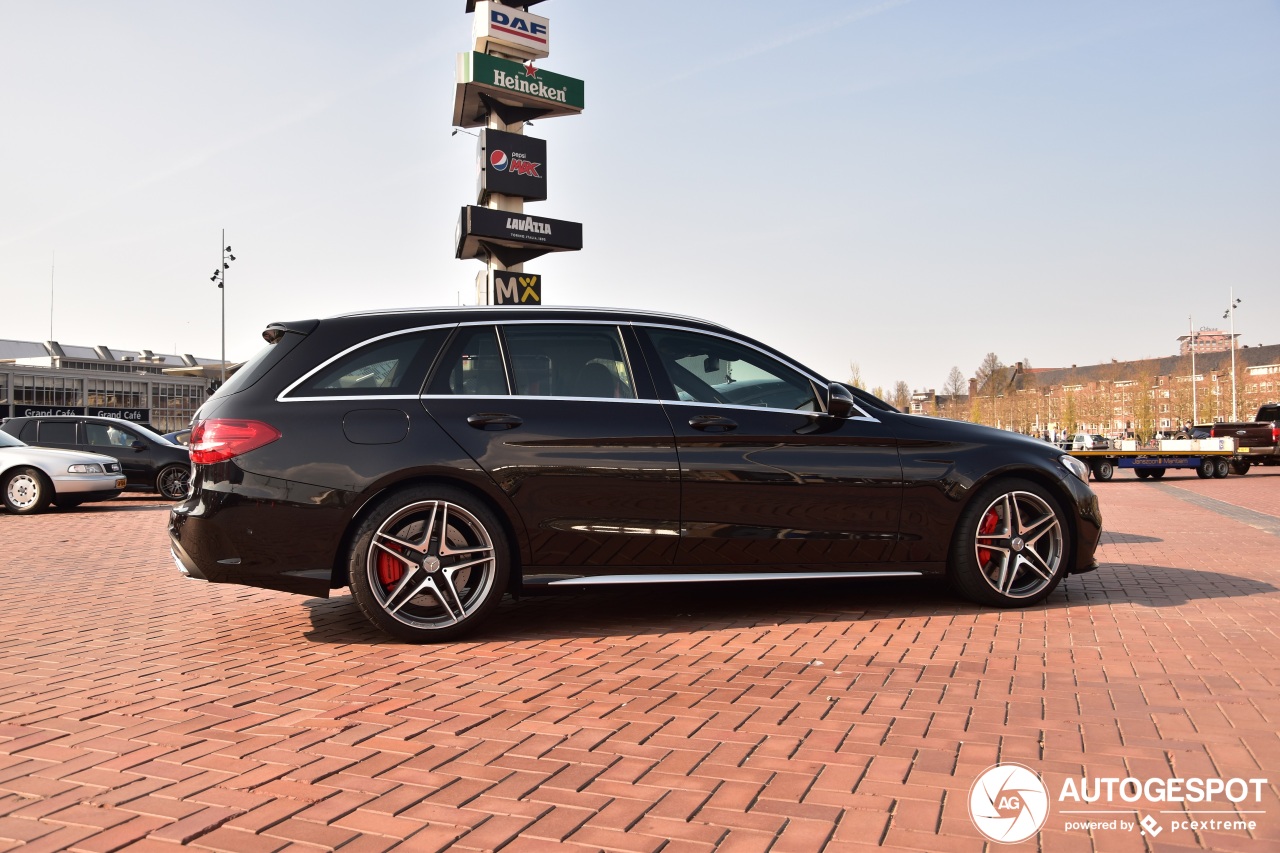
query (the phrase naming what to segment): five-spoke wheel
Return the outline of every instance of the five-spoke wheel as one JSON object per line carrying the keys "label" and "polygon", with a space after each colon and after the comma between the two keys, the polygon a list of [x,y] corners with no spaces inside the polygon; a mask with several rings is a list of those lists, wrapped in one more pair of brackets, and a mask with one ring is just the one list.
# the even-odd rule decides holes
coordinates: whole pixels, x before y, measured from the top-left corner
{"label": "five-spoke wheel", "polygon": [[490,613],[506,590],[509,567],[508,546],[497,518],[487,506],[463,491],[442,487],[421,487],[398,493],[383,502],[364,520],[355,538],[348,565],[353,595],[369,619],[392,636],[415,642],[445,640],[469,630]]}
{"label": "five-spoke wheel", "polygon": [[1064,515],[1054,498],[1037,484],[1020,480],[1006,480],[988,485],[977,494],[961,516],[951,554],[950,577],[953,584],[963,595],[978,602],[1000,606],[1022,606],[1040,601],[1050,594],[1065,574],[1068,556],[1067,533]]}
{"label": "five-spoke wheel", "polygon": [[187,496],[190,477],[190,467],[182,464],[172,464],[165,467],[158,473],[156,481],[156,489],[166,500],[177,501]]}

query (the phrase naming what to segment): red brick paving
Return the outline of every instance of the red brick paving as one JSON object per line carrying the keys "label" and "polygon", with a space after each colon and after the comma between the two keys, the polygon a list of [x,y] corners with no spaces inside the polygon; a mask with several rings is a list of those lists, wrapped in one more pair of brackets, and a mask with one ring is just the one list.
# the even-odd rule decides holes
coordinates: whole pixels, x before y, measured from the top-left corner
{"label": "red brick paving", "polygon": [[183,845],[208,850],[792,851],[886,849],[935,851],[991,849],[968,818],[967,795],[977,774],[998,761],[1018,761],[1041,773],[1053,798],[1066,777],[1268,777],[1255,831],[1164,832],[1154,839],[1134,832],[1065,830],[1065,806],[1056,803],[1036,843],[1041,850],[1280,850],[1280,666],[1280,577],[1275,534],[1178,498],[1178,489],[1280,518],[1280,470],[1254,470],[1244,477],[1205,481],[1171,472],[1162,483],[1139,482],[1126,472],[1098,486],[1107,526],[1099,572],[1069,579],[1044,606],[1022,611],[981,610],[953,600],[935,583],[906,582],[605,591],[504,603],[494,626],[470,642],[418,647],[391,642],[365,624],[347,596],[325,601],[184,580],[167,555],[163,505],[137,498],[27,518],[0,516],[0,583],[4,604],[0,654],[0,850],[161,851]]}

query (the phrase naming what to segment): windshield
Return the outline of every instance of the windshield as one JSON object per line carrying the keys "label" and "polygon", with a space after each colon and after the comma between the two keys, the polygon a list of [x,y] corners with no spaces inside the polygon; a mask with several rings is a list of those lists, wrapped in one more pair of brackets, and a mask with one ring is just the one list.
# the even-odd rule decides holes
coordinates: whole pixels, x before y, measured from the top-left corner
{"label": "windshield", "polygon": [[22,447],[26,446],[25,443],[13,436],[0,430],[0,447]]}

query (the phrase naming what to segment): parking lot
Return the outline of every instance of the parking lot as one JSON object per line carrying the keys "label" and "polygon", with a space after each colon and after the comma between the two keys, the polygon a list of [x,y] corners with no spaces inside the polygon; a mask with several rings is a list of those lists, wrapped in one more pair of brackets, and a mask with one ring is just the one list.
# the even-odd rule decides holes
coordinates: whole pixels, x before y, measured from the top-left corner
{"label": "parking lot", "polygon": [[[345,593],[327,601],[182,579],[167,552],[166,505],[147,495],[28,517],[0,516],[4,632],[0,637],[0,850],[171,850],[180,844],[215,850],[792,851],[890,849],[933,851],[991,849],[970,818],[968,794],[978,774],[995,763],[1018,762],[1040,774],[1054,802],[1042,830],[1026,844],[1045,850],[1280,850],[1280,559],[1280,469],[1255,470],[1243,477],[1207,481],[1174,470],[1161,483],[1137,481],[1128,471],[1097,487],[1106,520],[1100,571],[1068,579],[1044,605],[1024,611],[983,610],[952,598],[939,583],[882,581],[608,590],[507,601],[492,624],[472,641],[426,647],[394,643],[371,629]],[[1266,778],[1260,802],[1063,804],[1057,795],[1065,780],[1086,778]],[[1131,822],[1151,814],[1161,829],[1069,828],[1070,810],[1092,808]],[[1252,829],[1178,828],[1176,822],[1252,819]]]}

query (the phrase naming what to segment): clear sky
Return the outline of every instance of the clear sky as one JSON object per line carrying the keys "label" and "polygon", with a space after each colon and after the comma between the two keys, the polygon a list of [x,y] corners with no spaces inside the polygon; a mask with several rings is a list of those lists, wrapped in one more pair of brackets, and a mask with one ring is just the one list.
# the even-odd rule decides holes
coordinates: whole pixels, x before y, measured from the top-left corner
{"label": "clear sky", "polygon": [[[1280,344],[1280,5],[1273,0],[990,0],[842,0],[818,2],[548,0],[532,9],[551,20],[552,53],[539,66],[586,81],[585,113],[536,123],[526,132],[548,140],[549,200],[526,205],[529,213],[584,222],[585,250],[535,260],[549,304],[641,307],[705,316],[767,341],[838,380],[857,362],[866,385],[941,387],[953,364],[970,376],[987,352],[1045,367],[1172,354],[1188,326],[1221,326],[1230,287],[1243,299],[1235,322],[1245,344]],[[0,0],[0,338],[47,340],[51,328],[60,342],[218,356],[220,327],[216,269],[221,228],[238,258],[228,274],[227,356],[251,356],[267,323],[364,309],[473,302],[478,262],[454,259],[453,234],[460,206],[475,202],[474,138],[450,134],[456,53],[470,49],[465,0],[188,0]]]}

